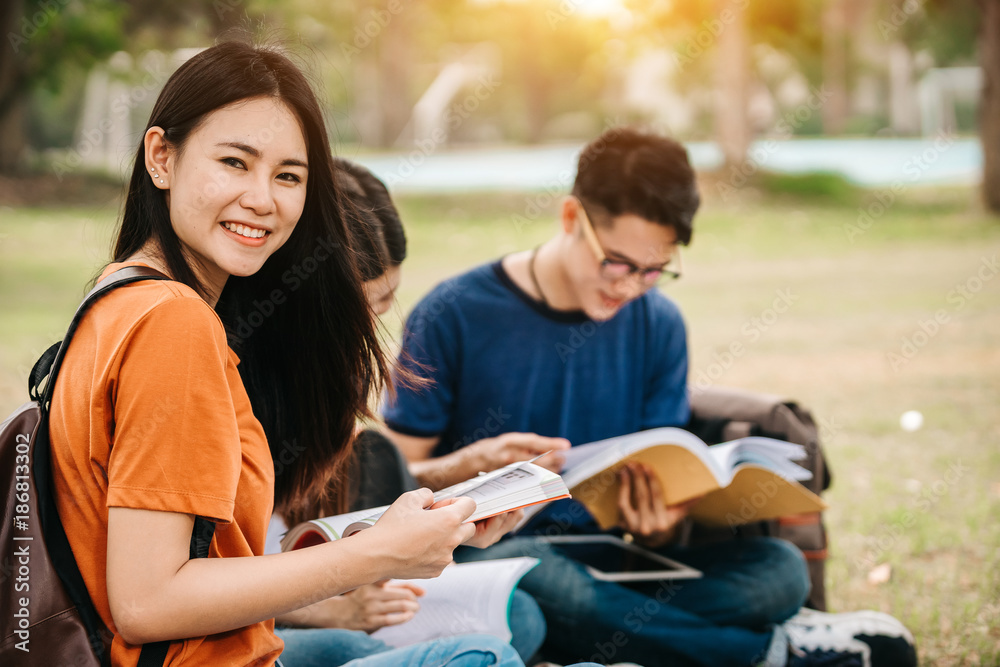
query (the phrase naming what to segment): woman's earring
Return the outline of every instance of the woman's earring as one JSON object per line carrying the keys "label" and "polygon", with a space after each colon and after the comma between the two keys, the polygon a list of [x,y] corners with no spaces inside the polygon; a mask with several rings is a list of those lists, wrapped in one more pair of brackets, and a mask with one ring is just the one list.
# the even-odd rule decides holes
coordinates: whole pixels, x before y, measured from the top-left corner
{"label": "woman's earring", "polygon": [[154,167],[150,167],[150,170],[154,179],[158,179],[159,183],[164,184],[164,180],[157,174]]}

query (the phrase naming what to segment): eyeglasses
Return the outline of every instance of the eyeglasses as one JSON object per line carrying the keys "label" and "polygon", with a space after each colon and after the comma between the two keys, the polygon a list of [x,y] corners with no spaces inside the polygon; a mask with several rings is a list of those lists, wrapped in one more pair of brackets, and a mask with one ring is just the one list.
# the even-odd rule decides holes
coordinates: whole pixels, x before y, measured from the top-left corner
{"label": "eyeglasses", "polygon": [[679,245],[675,245],[673,254],[667,263],[658,267],[640,267],[628,261],[608,259],[597,237],[593,226],[582,202],[578,199],[580,205],[578,209],[581,217],[584,236],[600,263],[601,276],[608,281],[614,282],[627,277],[637,276],[642,285],[649,287],[662,281],[674,280],[680,277],[683,269],[680,249]]}

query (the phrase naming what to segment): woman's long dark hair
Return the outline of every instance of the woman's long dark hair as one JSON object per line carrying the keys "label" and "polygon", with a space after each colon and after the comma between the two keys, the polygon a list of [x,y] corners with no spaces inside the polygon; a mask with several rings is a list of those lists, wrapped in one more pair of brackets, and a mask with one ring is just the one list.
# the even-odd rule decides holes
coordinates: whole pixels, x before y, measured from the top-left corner
{"label": "woman's long dark hair", "polygon": [[[290,239],[253,276],[229,278],[216,308],[226,327],[231,345],[242,359],[239,368],[255,413],[265,429],[275,467],[275,508],[291,525],[306,517],[312,507],[335,494],[338,473],[350,453],[357,418],[370,415],[369,398],[389,382],[388,364],[380,346],[376,325],[364,294],[346,220],[352,207],[335,186],[328,136],[318,102],[306,78],[290,59],[275,49],[233,41],[221,43],[194,56],[174,73],[159,96],[146,128],[161,126],[171,147],[181,152],[188,137],[212,111],[238,101],[263,96],[281,100],[297,116],[305,136],[309,170],[304,208]],[[204,293],[174,234],[163,192],[154,187],[145,167],[144,147],[140,144],[127,192],[121,226],[114,250],[115,261],[123,261],[154,240],[172,277]]]}

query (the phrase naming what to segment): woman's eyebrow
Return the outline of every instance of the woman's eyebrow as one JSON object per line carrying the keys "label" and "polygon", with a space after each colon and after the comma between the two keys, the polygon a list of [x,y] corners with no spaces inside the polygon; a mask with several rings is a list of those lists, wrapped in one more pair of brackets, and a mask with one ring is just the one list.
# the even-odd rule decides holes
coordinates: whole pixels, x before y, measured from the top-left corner
{"label": "woman's eyebrow", "polygon": [[[240,142],[220,142],[216,146],[233,148],[259,159],[262,153],[254,147]],[[304,161],[292,158],[288,158],[278,163],[282,166],[297,166],[308,169],[308,164]]]}
{"label": "woman's eyebrow", "polygon": [[249,145],[239,142],[220,142],[216,146],[234,148],[242,151],[256,158],[260,158],[261,154],[259,150]]}

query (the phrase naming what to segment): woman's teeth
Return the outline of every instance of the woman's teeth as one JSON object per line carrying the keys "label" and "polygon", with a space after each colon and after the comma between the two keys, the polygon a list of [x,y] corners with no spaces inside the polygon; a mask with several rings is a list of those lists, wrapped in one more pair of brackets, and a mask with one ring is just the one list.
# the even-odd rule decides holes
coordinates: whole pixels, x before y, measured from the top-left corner
{"label": "woman's teeth", "polygon": [[260,229],[255,229],[241,224],[237,224],[228,222],[224,222],[223,224],[225,228],[233,232],[248,238],[261,238],[267,233],[266,230]]}

